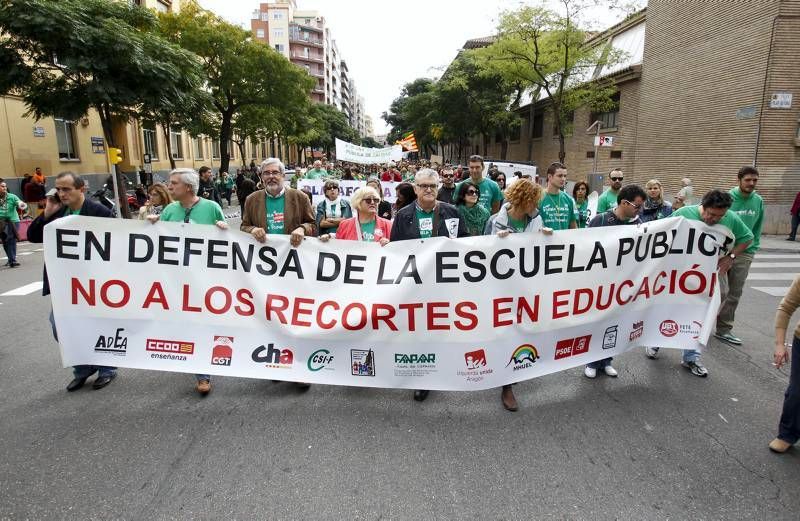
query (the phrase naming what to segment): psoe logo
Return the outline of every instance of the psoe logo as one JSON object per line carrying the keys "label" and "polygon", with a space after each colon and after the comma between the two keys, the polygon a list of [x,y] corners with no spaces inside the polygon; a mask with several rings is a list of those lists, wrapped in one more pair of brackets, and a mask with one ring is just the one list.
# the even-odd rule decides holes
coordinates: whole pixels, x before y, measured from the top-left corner
{"label": "psoe logo", "polygon": [[639,321],[633,324],[632,330],[629,336],[629,340],[632,341],[642,337],[644,328],[644,321]]}
{"label": "psoe logo", "polygon": [[311,354],[307,361],[307,366],[309,370],[315,372],[323,369],[328,370],[333,370],[334,355],[332,355],[328,349],[319,349]]}
{"label": "psoe logo", "polygon": [[194,353],[194,343],[190,342],[168,340],[156,339],[147,339],[146,344],[146,350],[149,351],[160,352],[183,355],[190,355]]}
{"label": "psoe logo", "polygon": [[484,368],[487,364],[485,352],[482,348],[474,351],[465,353],[464,355],[466,367],[469,370],[478,370]]}
{"label": "psoe logo", "polygon": [[515,371],[532,367],[536,360],[540,358],[537,348],[530,344],[523,344],[515,349],[506,367],[514,363],[513,370]]}
{"label": "psoe logo", "polygon": [[592,335],[587,335],[579,337],[561,340],[557,342],[556,346],[554,359],[557,360],[561,359],[586,353],[588,352]]}
{"label": "psoe logo", "polygon": [[413,354],[395,353],[394,358],[395,364],[402,365],[431,364],[436,364],[436,357],[435,353],[424,354]]}
{"label": "psoe logo", "polygon": [[234,337],[226,336],[214,336],[214,343],[212,351],[212,355],[211,364],[221,366],[230,366],[232,361],[232,349]]}
{"label": "psoe logo", "polygon": [[114,337],[99,336],[94,349],[97,352],[111,353],[118,356],[123,356],[126,354],[127,346],[127,337],[122,335],[124,328],[117,328]]}
{"label": "psoe logo", "polygon": [[254,349],[251,357],[254,362],[260,363],[264,363],[266,368],[288,369],[292,367],[293,361],[293,352],[287,348],[281,349],[275,348],[273,343],[269,343],[267,346],[261,345]]}
{"label": "psoe logo", "polygon": [[664,320],[660,325],[659,330],[662,335],[666,337],[673,337],[677,334],[679,330],[677,322],[673,320]]}

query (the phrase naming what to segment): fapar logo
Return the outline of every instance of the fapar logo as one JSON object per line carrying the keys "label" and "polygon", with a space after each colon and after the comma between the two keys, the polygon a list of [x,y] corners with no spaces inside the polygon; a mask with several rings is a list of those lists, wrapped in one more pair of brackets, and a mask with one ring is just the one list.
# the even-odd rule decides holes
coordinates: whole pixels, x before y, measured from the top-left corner
{"label": "fapar logo", "polygon": [[514,365],[513,370],[515,371],[532,367],[533,365],[539,357],[538,350],[532,344],[525,344],[520,346],[512,353],[511,358],[506,366],[507,367],[513,363]]}
{"label": "fapar logo", "polygon": [[604,334],[602,346],[603,349],[612,349],[616,347],[617,339],[618,325],[614,325],[607,328]]}
{"label": "fapar logo", "polygon": [[127,346],[127,337],[121,335],[125,328],[117,328],[114,337],[99,336],[94,349],[96,352],[111,353],[119,356],[123,356],[126,354]]}
{"label": "fapar logo", "polygon": [[426,354],[411,354],[395,353],[395,364],[436,364],[436,356],[434,353]]}
{"label": "fapar logo", "polygon": [[457,375],[465,377],[466,381],[471,382],[479,382],[483,380],[486,375],[493,373],[493,369],[487,367],[487,358],[484,349],[480,348],[473,351],[464,353],[464,358],[466,367],[466,371],[457,371]]}
{"label": "fapar logo", "polygon": [[151,352],[151,358],[187,361],[187,355],[192,355],[194,352],[194,343],[190,342],[168,340],[156,339],[146,339],[146,350]]}
{"label": "fapar logo", "polygon": [[211,364],[221,366],[230,366],[232,359],[232,349],[234,337],[224,336],[214,336],[214,343],[212,351],[212,355]]}
{"label": "fapar logo", "polygon": [[361,350],[351,349],[351,353],[352,375],[357,376],[375,376],[375,366],[374,353],[371,349],[367,350]]}
{"label": "fapar logo", "polygon": [[556,343],[555,355],[554,359],[557,360],[561,359],[586,353],[589,351],[589,347],[592,334],[563,340]]}
{"label": "fapar logo", "polygon": [[644,321],[640,321],[633,324],[632,330],[629,337],[629,340],[632,341],[639,338],[643,335],[644,325]]}
{"label": "fapar logo", "polygon": [[677,334],[679,330],[677,322],[673,320],[664,320],[660,325],[659,329],[662,335],[666,337],[673,337]]}
{"label": "fapar logo", "polygon": [[334,356],[326,349],[320,349],[311,354],[307,361],[307,366],[309,370],[315,372],[323,369],[328,370],[333,370]]}
{"label": "fapar logo", "polygon": [[262,345],[256,348],[252,354],[252,361],[259,363],[264,363],[266,367],[271,368],[288,369],[292,367],[293,361],[293,353],[289,348],[281,349],[275,348],[273,343],[269,343],[266,347]]}
{"label": "fapar logo", "polygon": [[395,376],[409,377],[418,377],[437,372],[436,357],[436,353],[418,354],[414,353],[410,354],[402,353],[394,353],[394,360],[395,364],[394,371]]}

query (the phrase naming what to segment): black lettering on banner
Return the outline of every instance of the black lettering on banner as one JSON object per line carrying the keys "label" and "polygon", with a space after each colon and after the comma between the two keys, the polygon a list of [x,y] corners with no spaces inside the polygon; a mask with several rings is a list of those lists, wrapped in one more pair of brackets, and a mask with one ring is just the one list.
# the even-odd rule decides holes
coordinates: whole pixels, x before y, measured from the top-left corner
{"label": "black lettering on banner", "polygon": [[181,239],[179,237],[169,236],[159,236],[158,260],[158,264],[163,264],[177,266],[179,265],[179,261],[177,258],[173,259],[168,259],[165,255],[169,253],[176,254],[178,253],[178,247],[170,247],[165,243],[170,242],[178,243]]}
{"label": "black lettering on banner", "polygon": [[606,255],[603,247],[600,241],[595,241],[595,246],[592,255],[588,264],[587,263],[586,271],[590,271],[594,265],[599,263],[604,269],[607,269],[607,264]]}
{"label": "black lettering on banner", "polygon": [[382,255],[379,266],[379,271],[376,284],[380,285],[384,285],[393,284],[393,280],[389,278],[385,278],[384,275],[386,264],[387,257]]}
{"label": "black lettering on banner", "polygon": [[667,232],[661,231],[654,234],[653,244],[653,248],[651,256],[654,259],[662,258],[666,256],[669,249]]}
{"label": "black lettering on banner", "polygon": [[351,274],[358,273],[363,273],[366,268],[362,265],[355,265],[354,262],[366,262],[367,258],[366,256],[358,255],[347,255],[345,259],[345,277],[344,282],[347,284],[363,284],[364,282],[363,278],[359,279],[353,278]]}
{"label": "black lettering on banner", "polygon": [[447,277],[443,274],[445,270],[457,269],[458,264],[448,263],[443,262],[445,258],[458,258],[458,252],[436,252],[436,265],[435,269],[436,273],[436,283],[459,283],[459,277]]}
{"label": "black lettering on banner", "polygon": [[[705,256],[718,256],[718,247],[715,236],[705,232],[702,232],[699,238],[698,243],[698,251]],[[706,240],[710,240],[710,248],[706,247]]]}
{"label": "black lettering on banner", "polygon": [[565,245],[546,245],[545,248],[545,267],[544,274],[548,275],[556,273],[561,273],[563,269],[551,267],[551,263],[561,261],[563,257],[561,255],[557,255],[554,253],[563,251]]}
{"label": "black lettering on banner", "polygon": [[[320,252],[318,262],[316,280],[324,282],[332,282],[338,278],[341,270],[341,262],[338,256],[334,254],[325,252]],[[325,265],[327,260],[333,261],[333,270],[331,275],[325,275]]]}
{"label": "black lettering on banner", "polygon": [[215,262],[215,257],[223,257],[223,259],[227,259],[227,250],[220,251],[216,250],[218,246],[228,246],[230,242],[222,240],[212,240],[214,239],[208,241],[208,250],[207,267],[211,268],[228,269],[228,263],[219,263]]}
{"label": "black lettering on banner", "polygon": [[[129,235],[128,248],[128,262],[133,263],[144,263],[149,261],[152,257],[154,250],[154,245],[152,240],[149,236],[142,234],[132,233]],[[146,250],[143,256],[137,256],[137,243],[144,242]]]}
{"label": "black lettering on banner", "polygon": [[512,251],[508,249],[501,249],[494,254],[490,263],[490,270],[492,274],[495,279],[502,280],[510,278],[514,274],[514,270],[510,268],[504,273],[499,273],[497,269],[497,265],[499,260],[501,256],[507,256],[510,260],[514,260],[514,255]]}
{"label": "black lettering on banner", "polygon": [[634,238],[625,237],[619,239],[619,248],[616,266],[621,266],[622,258],[633,251],[635,244]]}
{"label": "black lettering on banner", "polygon": [[254,244],[247,244],[247,255],[245,256],[240,244],[237,242],[232,242],[233,252],[233,269],[237,270],[240,264],[245,272],[249,273],[251,270],[254,253]]}
{"label": "black lettering on banner", "polygon": [[190,259],[193,254],[200,255],[203,251],[199,249],[193,249],[192,245],[201,245],[204,243],[204,239],[190,237],[184,238],[184,245],[183,266],[190,266]]}
{"label": "black lettering on banner", "polygon": [[299,279],[304,279],[302,269],[297,251],[295,248],[290,248],[288,252],[287,258],[279,274],[280,277],[284,277],[287,272],[291,271],[295,273]]}
{"label": "black lettering on banner", "polygon": [[78,242],[69,241],[65,240],[65,236],[79,236],[80,232],[75,230],[56,229],[56,254],[57,258],[61,258],[75,260],[79,260],[80,256],[76,253],[67,253],[64,249],[65,247],[74,248],[78,248]]}
{"label": "black lettering on banner", "polygon": [[581,272],[585,270],[584,266],[574,266],[575,247],[574,243],[569,245],[568,260],[567,271],[568,273]]}
{"label": "black lettering on banner", "polygon": [[520,252],[520,275],[526,278],[530,278],[534,276],[538,273],[540,264],[539,260],[540,248],[539,246],[533,246],[533,269],[527,270],[525,264],[526,254],[529,250],[526,248],[522,248]]}
{"label": "black lettering on banner", "polygon": [[91,260],[92,256],[91,252],[93,248],[105,262],[110,260],[110,252],[111,232],[103,232],[103,240],[104,244],[101,246],[94,232],[90,231],[86,231],[85,254],[85,260]]}
{"label": "black lettering on banner", "polygon": [[[480,282],[484,280],[486,276],[486,268],[483,263],[478,261],[486,261],[486,255],[481,251],[470,251],[465,255],[464,262],[468,269],[478,270],[476,275],[471,272],[464,272],[464,278],[469,282]],[[473,260],[474,257],[478,260]]]}
{"label": "black lettering on banner", "polygon": [[[267,265],[267,270],[260,264],[256,266],[257,271],[262,275],[269,276],[274,275],[277,271],[277,263],[271,258],[277,255],[277,251],[270,246],[265,246],[259,249],[259,258],[263,263]],[[266,256],[269,254],[271,257]]]}
{"label": "black lettering on banner", "polygon": [[401,272],[397,277],[394,284],[399,284],[403,278],[413,278],[416,284],[421,284],[421,279],[418,272],[416,264],[416,259],[415,255],[410,255],[407,259],[405,264]]}

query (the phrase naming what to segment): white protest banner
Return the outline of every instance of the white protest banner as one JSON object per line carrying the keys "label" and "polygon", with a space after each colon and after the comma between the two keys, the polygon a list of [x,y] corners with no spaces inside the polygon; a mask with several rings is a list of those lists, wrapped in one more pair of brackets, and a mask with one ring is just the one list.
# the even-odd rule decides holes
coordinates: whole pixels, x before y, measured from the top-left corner
{"label": "white protest banner", "polygon": [[336,159],[339,161],[344,161],[361,164],[374,164],[387,163],[390,161],[400,161],[402,158],[402,147],[399,145],[383,148],[370,148],[357,145],[335,138],[336,150]]}
{"label": "white protest banner", "polygon": [[707,342],[719,304],[716,268],[719,250],[727,239],[720,229],[676,217],[642,225],[576,230],[552,234],[513,234],[507,237],[438,238],[391,243],[382,248],[375,243],[307,238],[297,249],[290,246],[287,236],[270,236],[264,245],[237,231],[191,224],[126,221],[70,216],[45,227],[45,253],[63,365],[87,364],[355,386],[453,390],[487,389],[567,369],[643,346],[699,349]]}
{"label": "white protest banner", "polygon": [[[325,198],[324,187],[325,180],[315,179],[299,179],[297,182],[297,188],[308,192],[312,194],[312,202],[315,206]],[[339,194],[341,197],[349,201],[350,198],[357,189],[366,185],[366,181],[348,180],[337,181],[340,187]],[[381,182],[382,192],[383,199],[391,203],[396,202],[396,186],[401,183],[395,182]]]}

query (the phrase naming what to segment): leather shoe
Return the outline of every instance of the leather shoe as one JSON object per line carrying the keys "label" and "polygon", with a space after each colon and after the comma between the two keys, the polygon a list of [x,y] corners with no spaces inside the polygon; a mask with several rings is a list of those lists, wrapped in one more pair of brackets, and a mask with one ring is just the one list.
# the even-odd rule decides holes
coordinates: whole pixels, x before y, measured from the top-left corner
{"label": "leather shoe", "polygon": [[296,382],[295,386],[298,392],[302,392],[300,393],[306,392],[310,389],[311,385],[310,383]]}
{"label": "leather shoe", "polygon": [[776,438],[770,442],[769,447],[770,450],[777,453],[784,453],[788,451],[793,445],[779,438]]}
{"label": "leather shoe", "polygon": [[428,396],[430,392],[429,390],[415,390],[414,395],[414,400],[417,401],[424,401]]}
{"label": "leather shoe", "polygon": [[77,377],[72,380],[65,389],[69,392],[73,392],[81,388],[85,383],[89,376],[85,377]]}
{"label": "leather shoe", "polygon": [[514,412],[518,410],[518,405],[514,395],[513,390],[511,385],[507,385],[502,388],[501,400],[503,405],[505,409],[509,411]]}
{"label": "leather shoe", "polygon": [[210,380],[206,379],[197,380],[196,389],[200,395],[204,396],[210,393],[212,386]]}
{"label": "leather shoe", "polygon": [[115,377],[115,375],[102,375],[95,379],[92,385],[93,389],[97,390],[101,389],[109,384]]}

